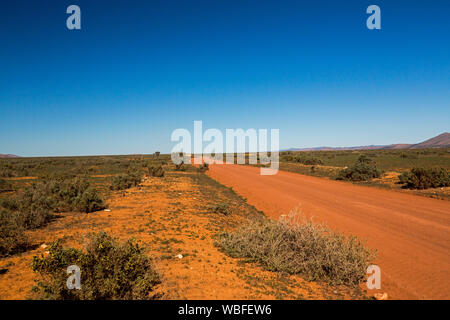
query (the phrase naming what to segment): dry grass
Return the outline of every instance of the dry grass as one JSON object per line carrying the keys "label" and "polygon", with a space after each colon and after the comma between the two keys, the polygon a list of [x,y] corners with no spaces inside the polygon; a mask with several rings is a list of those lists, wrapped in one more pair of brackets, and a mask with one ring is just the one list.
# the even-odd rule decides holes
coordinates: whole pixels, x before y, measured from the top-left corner
{"label": "dry grass", "polygon": [[219,237],[217,244],[227,254],[233,257],[246,258],[250,261],[258,262],[268,270],[282,272],[290,274],[299,274],[309,280],[320,281],[325,281],[330,284],[337,285],[341,284],[355,286],[365,279],[367,267],[374,258],[374,253],[365,248],[361,242],[355,237],[349,237],[333,232],[324,225],[315,223],[301,215],[298,209],[292,211],[289,215],[281,217],[280,221],[275,221],[264,218],[252,220],[235,231],[228,233],[222,233]]}

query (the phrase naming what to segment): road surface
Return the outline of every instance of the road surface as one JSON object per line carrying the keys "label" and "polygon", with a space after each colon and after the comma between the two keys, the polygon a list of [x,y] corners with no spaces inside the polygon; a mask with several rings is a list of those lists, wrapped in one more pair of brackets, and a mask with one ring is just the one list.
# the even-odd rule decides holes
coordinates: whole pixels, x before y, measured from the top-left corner
{"label": "road surface", "polygon": [[366,241],[367,246],[377,250],[378,257],[376,263],[381,267],[381,290],[387,292],[390,298],[399,299],[450,299],[450,201],[435,199],[371,187],[353,185],[349,183],[279,171],[275,176],[261,176],[259,168],[254,167],[229,164],[212,164],[207,172],[208,175],[226,186],[231,187],[251,204],[271,218],[276,219],[298,205],[307,216],[313,216],[316,221],[324,221],[334,230],[353,234]]}

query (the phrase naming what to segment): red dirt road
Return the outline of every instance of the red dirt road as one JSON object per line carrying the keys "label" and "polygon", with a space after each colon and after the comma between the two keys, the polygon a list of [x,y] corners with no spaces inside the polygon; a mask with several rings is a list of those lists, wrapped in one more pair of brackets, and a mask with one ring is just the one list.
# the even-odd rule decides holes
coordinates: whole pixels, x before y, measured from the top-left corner
{"label": "red dirt road", "polygon": [[369,247],[377,250],[378,257],[376,263],[381,267],[381,290],[389,294],[390,299],[450,299],[450,202],[370,187],[358,186],[346,183],[281,171],[272,176],[261,176],[259,168],[247,166],[226,164],[222,165],[215,164],[210,166],[208,175],[226,186],[231,187],[258,209],[263,211],[270,217],[276,219],[298,205],[307,216],[313,216],[316,221],[324,221],[334,230],[353,234],[364,240]]}

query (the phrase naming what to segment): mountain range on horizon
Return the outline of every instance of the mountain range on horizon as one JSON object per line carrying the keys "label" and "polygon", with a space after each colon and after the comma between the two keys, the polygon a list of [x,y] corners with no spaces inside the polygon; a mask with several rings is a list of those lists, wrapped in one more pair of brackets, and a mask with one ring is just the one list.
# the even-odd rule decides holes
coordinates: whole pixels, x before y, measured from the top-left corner
{"label": "mountain range on horizon", "polygon": [[19,158],[21,157],[16,155],[10,154],[0,154],[0,158]]}
{"label": "mountain range on horizon", "polygon": [[[350,150],[377,150],[382,149],[386,150],[393,149],[412,149],[435,148],[443,148],[450,147],[450,134],[448,131],[437,136],[416,144],[404,144],[376,145],[361,146],[349,147],[325,147],[303,148],[293,148],[282,150],[280,151],[327,151]],[[21,157],[13,154],[0,154],[0,158],[19,158]]]}
{"label": "mountain range on horizon", "polygon": [[450,132],[444,132],[444,133],[419,143],[413,144],[402,144],[402,143],[386,145],[371,145],[365,146],[343,147],[324,147],[302,148],[291,148],[282,151],[324,151],[347,150],[377,150],[381,149],[385,150],[396,149],[412,149],[435,148],[443,148],[450,147]]}

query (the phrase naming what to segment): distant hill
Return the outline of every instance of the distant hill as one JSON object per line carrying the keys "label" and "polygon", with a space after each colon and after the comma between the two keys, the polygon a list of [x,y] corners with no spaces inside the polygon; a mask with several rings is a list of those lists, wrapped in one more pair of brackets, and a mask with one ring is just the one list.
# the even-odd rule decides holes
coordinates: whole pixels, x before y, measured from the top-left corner
{"label": "distant hill", "polygon": [[437,136],[422,142],[415,144],[402,144],[380,145],[359,146],[351,147],[326,147],[304,148],[292,148],[283,151],[328,151],[351,150],[368,150],[391,149],[410,149],[433,148],[443,148],[450,147],[450,133],[446,132]]}
{"label": "distant hill", "polygon": [[450,147],[450,133],[446,132],[420,143],[409,146],[408,149],[419,148],[441,148]]}
{"label": "distant hill", "polygon": [[19,156],[11,154],[0,154],[0,158],[19,158]]}

